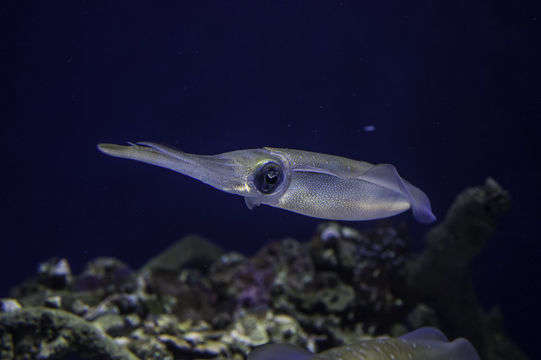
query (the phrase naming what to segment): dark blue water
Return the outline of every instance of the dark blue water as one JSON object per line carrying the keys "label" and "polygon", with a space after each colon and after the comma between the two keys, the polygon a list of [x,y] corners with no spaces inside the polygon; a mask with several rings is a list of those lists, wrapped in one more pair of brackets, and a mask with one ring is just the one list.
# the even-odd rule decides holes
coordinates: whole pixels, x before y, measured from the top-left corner
{"label": "dark blue water", "polygon": [[[96,143],[146,140],[167,143],[188,152],[209,154],[265,146],[288,147],[346,156],[376,163],[395,163],[401,174],[429,194],[436,216],[442,218],[455,195],[465,187],[482,183],[491,175],[513,195],[512,207],[474,266],[475,282],[484,306],[501,305],[509,333],[533,356],[539,327],[540,286],[539,213],[541,92],[540,7],[535,1],[385,2],[329,1],[205,2],[162,2],[151,5],[137,2],[72,1],[63,3],[1,4],[2,28],[0,97],[2,126],[0,146],[3,159],[0,194],[2,234],[0,297],[8,294],[8,289],[34,273],[38,263],[52,256],[67,257],[76,272],[91,258],[103,255],[116,256],[135,267],[185,233],[199,233],[230,249],[253,252],[269,241],[286,235],[308,240],[320,221],[264,206],[249,212],[242,199],[165,170],[104,156],[95,150]],[[420,238],[428,227],[415,223],[408,212],[396,219],[410,222],[410,232]]]}

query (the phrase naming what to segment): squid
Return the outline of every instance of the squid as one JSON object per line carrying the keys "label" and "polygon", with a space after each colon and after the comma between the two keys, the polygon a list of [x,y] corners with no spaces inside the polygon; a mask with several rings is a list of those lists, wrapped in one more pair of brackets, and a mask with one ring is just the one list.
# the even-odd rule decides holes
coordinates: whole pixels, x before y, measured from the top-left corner
{"label": "squid", "polygon": [[430,201],[423,191],[401,178],[394,166],[390,164],[373,164],[343,157],[308,151],[267,147],[256,149],[237,150],[216,155],[199,155],[186,153],[160,144],[149,142],[138,142],[125,145],[103,143],[96,145],[100,151],[110,156],[138,161],[169,169],[191,177],[222,191],[244,197],[247,206],[251,209],[262,204],[321,219],[352,221],[371,220],[389,217],[411,209],[415,219],[422,223],[429,223],[437,220],[431,209]]}
{"label": "squid", "polygon": [[248,355],[248,360],[273,360],[277,359],[285,360],[392,360],[480,360],[478,353],[470,342],[462,337],[451,341],[438,329],[431,327],[424,327],[403,335],[399,338],[381,337],[372,339],[362,340],[356,343],[332,348],[321,352],[316,355],[304,349],[298,348],[288,344],[268,344],[257,348]]}

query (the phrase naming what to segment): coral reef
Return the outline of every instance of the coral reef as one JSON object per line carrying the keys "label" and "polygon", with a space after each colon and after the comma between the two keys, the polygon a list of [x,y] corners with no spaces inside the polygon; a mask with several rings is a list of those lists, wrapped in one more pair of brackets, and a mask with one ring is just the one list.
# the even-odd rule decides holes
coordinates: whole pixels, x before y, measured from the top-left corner
{"label": "coral reef", "polygon": [[463,336],[468,338],[486,359],[521,359],[525,357],[518,348],[505,336],[499,312],[496,308],[488,314],[478,305],[468,267],[472,260],[483,248],[488,238],[494,233],[498,218],[510,205],[510,196],[492,178],[488,178],[483,186],[467,189],[457,196],[444,221],[430,230],[426,237],[426,248],[422,254],[408,263],[408,284],[407,289],[410,298],[418,298],[430,305],[439,316],[442,325],[450,336]]}
{"label": "coral reef", "polygon": [[66,311],[41,307],[26,307],[26,308],[5,312],[0,315],[2,347],[0,360],[18,358],[18,354],[25,353],[36,359],[58,358],[70,352],[80,352],[86,354],[90,357],[100,359],[123,360],[136,360],[137,358],[123,347],[118,345],[112,338],[104,334],[99,328],[79,317]]}
{"label": "coral reef", "polygon": [[412,329],[428,325],[437,326],[452,336],[467,336],[486,360],[527,359],[503,332],[501,316],[496,309],[486,314],[477,303],[467,267],[495,229],[497,218],[508,206],[509,196],[490,178],[484,186],[467,190],[460,194],[443,222],[428,232],[426,249],[417,257],[408,252],[406,236],[392,226],[380,226],[363,232],[335,223],[322,223],[310,241],[301,242],[288,238],[268,244],[252,257],[225,251],[206,240],[193,235],[181,239],[137,271],[115,258],[98,258],[89,263],[81,274],[72,274],[67,259],[51,259],[40,265],[37,276],[12,290],[11,297],[0,300],[0,360],[17,359],[59,359],[73,352],[82,357],[106,359],[243,359],[254,347],[270,342],[291,343],[316,351],[354,342],[360,338],[388,334],[398,336]]}

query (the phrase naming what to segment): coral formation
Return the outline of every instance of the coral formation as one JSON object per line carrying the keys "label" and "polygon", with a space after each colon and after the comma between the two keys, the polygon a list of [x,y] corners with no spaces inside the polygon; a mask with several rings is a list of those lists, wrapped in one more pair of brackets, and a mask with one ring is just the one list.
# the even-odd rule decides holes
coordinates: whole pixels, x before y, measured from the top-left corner
{"label": "coral formation", "polygon": [[136,271],[117,259],[100,257],[89,263],[81,274],[72,274],[67,259],[52,259],[40,265],[37,276],[12,290],[11,297],[0,300],[0,318],[1,360],[36,358],[42,359],[59,358],[70,353],[89,358],[118,359],[243,359],[254,347],[270,342],[291,343],[316,351],[354,342],[360,338],[386,334],[398,336],[412,329],[428,325],[437,326],[452,336],[467,336],[486,360],[527,359],[502,330],[501,317],[496,310],[487,315],[478,305],[468,271],[468,265],[494,230],[498,216],[508,207],[509,196],[490,178],[484,186],[467,190],[459,195],[444,221],[429,232],[425,251],[417,257],[408,252],[406,237],[392,226],[380,226],[363,232],[335,223],[322,223],[310,241],[302,242],[289,238],[270,243],[251,257],[223,250],[200,237],[190,236],[180,240]]}
{"label": "coral formation", "polygon": [[479,253],[490,236],[494,233],[499,217],[510,205],[510,196],[492,178],[488,178],[483,186],[467,189],[458,195],[442,223],[432,228],[426,236],[426,248],[423,253],[408,263],[408,291],[411,298],[420,298],[432,307],[438,315],[442,325],[450,336],[464,336],[471,340],[487,359],[519,359],[524,358],[520,351],[504,334],[499,311],[495,309],[488,314],[478,305],[468,267],[475,256]]}
{"label": "coral formation", "polygon": [[70,312],[42,307],[27,307],[17,310],[0,313],[0,333],[2,341],[2,348],[0,360],[20,358],[20,353],[26,353],[32,358],[42,359],[57,358],[71,352],[80,352],[90,357],[101,359],[122,360],[136,360],[137,358],[123,347],[118,345],[113,339],[102,332],[99,328]]}

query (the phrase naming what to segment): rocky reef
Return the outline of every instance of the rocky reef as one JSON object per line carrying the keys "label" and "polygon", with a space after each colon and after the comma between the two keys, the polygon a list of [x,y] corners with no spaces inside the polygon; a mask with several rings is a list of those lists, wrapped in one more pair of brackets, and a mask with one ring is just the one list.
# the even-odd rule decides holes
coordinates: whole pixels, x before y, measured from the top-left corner
{"label": "rocky reef", "polygon": [[67,259],[51,259],[41,264],[35,277],[13,289],[10,297],[0,300],[0,360],[17,359],[63,359],[75,354],[79,357],[101,359],[244,359],[253,348],[269,342],[291,343],[316,351],[384,334],[396,336],[425,325],[437,326],[452,337],[463,336],[472,341],[484,360],[528,359],[503,331],[501,314],[497,309],[486,312],[478,305],[468,267],[495,229],[498,217],[508,208],[509,195],[491,178],[483,186],[468,189],[459,195],[443,221],[427,233],[425,250],[420,254],[411,254],[405,232],[391,226],[379,226],[364,232],[335,223],[322,223],[311,239],[296,240],[288,238],[268,244],[252,257],[224,250],[201,237],[191,235],[180,240],[136,271],[115,258],[98,258],[88,264],[81,274],[72,274]]}

